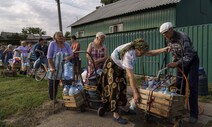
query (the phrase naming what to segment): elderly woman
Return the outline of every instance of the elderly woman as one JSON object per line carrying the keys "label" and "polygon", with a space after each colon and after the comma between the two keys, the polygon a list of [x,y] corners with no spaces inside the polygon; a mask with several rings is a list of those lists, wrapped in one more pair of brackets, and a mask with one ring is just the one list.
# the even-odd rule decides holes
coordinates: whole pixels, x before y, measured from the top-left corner
{"label": "elderly woman", "polygon": [[[47,57],[49,65],[49,70],[50,70],[47,77],[48,77],[48,82],[49,96],[51,100],[56,100],[57,93],[58,89],[59,82],[60,80],[64,80],[63,71],[63,66],[61,66],[63,62],[63,60],[68,61],[70,61],[73,57],[73,53],[71,49],[69,44],[64,41],[64,38],[62,33],[60,32],[56,32],[54,35],[54,41],[52,41],[49,45],[48,51],[47,53]],[[55,83],[55,87],[53,87],[54,81]],[[53,92],[53,91],[55,91],[54,95]],[[54,88],[56,89],[53,89]]]}
{"label": "elderly woman", "polygon": [[144,55],[148,55],[152,56],[163,52],[166,52],[167,48],[160,49],[156,50],[148,51],[148,44],[142,39],[137,39],[133,41],[122,45],[117,47],[112,53],[111,55],[106,61],[103,68],[103,74],[101,80],[102,88],[102,96],[104,108],[108,108],[113,112],[113,116],[115,121],[121,124],[126,124],[127,120],[121,117],[119,113],[118,112],[118,106],[125,106],[127,102],[126,91],[127,86],[126,75],[127,75],[129,79],[129,83],[132,89],[135,103],[137,103],[139,98],[139,96],[136,85],[133,72],[133,67],[137,57],[140,57]]}
{"label": "elderly woman", "polygon": [[107,49],[105,45],[103,43],[106,37],[106,35],[102,32],[98,32],[96,35],[96,37],[93,42],[92,42],[88,45],[87,52],[90,53],[90,54],[94,61],[94,64],[92,61],[89,55],[88,54],[86,55],[89,61],[88,70],[88,75],[87,77],[89,78],[95,75],[94,71],[95,73],[94,67],[95,65],[96,70],[101,69],[102,69],[104,63],[107,58]]}
{"label": "elderly woman", "polygon": [[3,63],[4,61],[4,65],[8,66],[9,62],[10,61],[8,60],[13,58],[13,49],[11,44],[9,44],[6,49],[5,49],[3,53],[5,57]]}
{"label": "elderly woman", "polygon": [[20,73],[26,74],[27,69],[27,65],[28,67],[29,65],[28,57],[29,49],[27,45],[26,41],[22,41],[21,44],[21,46],[20,46],[14,50],[17,51],[21,54],[21,72]]}

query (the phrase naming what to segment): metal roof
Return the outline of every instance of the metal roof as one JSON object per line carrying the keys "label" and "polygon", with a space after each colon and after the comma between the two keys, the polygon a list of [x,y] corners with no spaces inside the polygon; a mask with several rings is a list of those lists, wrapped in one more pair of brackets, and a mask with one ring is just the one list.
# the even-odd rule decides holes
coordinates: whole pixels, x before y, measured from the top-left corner
{"label": "metal roof", "polygon": [[67,27],[80,25],[82,24],[91,22],[112,17],[125,14],[134,12],[151,8],[153,8],[161,6],[171,4],[178,3],[182,0],[121,0],[114,3],[106,5],[97,9],[84,17],[83,17],[74,23]]}

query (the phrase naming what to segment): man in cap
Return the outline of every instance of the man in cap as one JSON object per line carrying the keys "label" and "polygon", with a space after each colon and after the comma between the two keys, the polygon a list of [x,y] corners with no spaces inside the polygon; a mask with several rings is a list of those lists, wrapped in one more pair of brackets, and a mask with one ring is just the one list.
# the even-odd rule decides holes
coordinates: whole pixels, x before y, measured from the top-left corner
{"label": "man in cap", "polygon": [[[199,58],[197,53],[194,49],[193,45],[190,39],[185,33],[181,32],[175,31],[171,22],[165,22],[167,23],[163,23],[160,27],[160,32],[166,39],[168,43],[168,46],[171,46],[170,51],[172,55],[174,61],[169,63],[168,62],[167,67],[173,68],[178,67],[183,70],[183,72],[186,76],[187,78],[189,74],[189,87],[190,93],[189,97],[190,115],[189,122],[192,123],[196,123],[198,119],[198,74],[199,62]],[[180,71],[177,68],[177,75],[176,84],[177,88],[182,90],[183,95],[185,95],[185,87],[186,85],[182,75]],[[182,89],[181,88],[181,83],[183,83],[182,85]]]}

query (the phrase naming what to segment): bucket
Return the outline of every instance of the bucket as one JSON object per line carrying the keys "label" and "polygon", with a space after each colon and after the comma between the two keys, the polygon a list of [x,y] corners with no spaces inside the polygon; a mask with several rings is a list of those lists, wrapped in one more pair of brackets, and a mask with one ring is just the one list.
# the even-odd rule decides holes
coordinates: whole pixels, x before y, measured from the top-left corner
{"label": "bucket", "polygon": [[97,77],[95,75],[93,76],[89,78],[88,77],[89,85],[95,86],[98,86],[99,81],[100,77],[98,74]]}
{"label": "bucket", "polygon": [[203,67],[199,67],[199,84],[198,91],[198,95],[203,96],[209,95],[208,94],[208,80],[207,75]]}

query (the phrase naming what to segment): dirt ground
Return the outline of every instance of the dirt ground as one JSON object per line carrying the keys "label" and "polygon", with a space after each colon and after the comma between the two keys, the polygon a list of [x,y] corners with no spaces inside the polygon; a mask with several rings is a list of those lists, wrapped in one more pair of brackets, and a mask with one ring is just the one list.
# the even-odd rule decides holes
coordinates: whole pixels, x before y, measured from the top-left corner
{"label": "dirt ground", "polygon": [[[34,110],[28,111],[26,115],[18,118],[11,118],[7,120],[6,121],[6,122],[15,124],[16,126],[25,127],[36,127],[34,126],[41,127],[142,127],[140,126],[147,127],[173,127],[173,124],[170,123],[170,120],[167,120],[151,116],[149,121],[146,121],[145,117],[144,117],[146,113],[145,113],[139,109],[136,109],[137,113],[138,114],[134,115],[123,116],[129,120],[129,123],[125,125],[117,124],[119,123],[114,122],[112,118],[112,114],[108,112],[102,117],[101,117],[97,115],[97,111],[86,110],[85,112],[82,112],[78,109],[71,109],[67,110],[63,105],[63,101],[59,99],[59,104],[58,102],[55,106],[55,114],[53,111],[53,106],[52,102],[49,101],[45,103],[41,106]],[[200,114],[199,117],[198,122],[195,124],[190,124],[186,121],[188,121],[188,112],[182,119],[183,123],[183,127],[212,127],[212,103],[199,103],[199,104],[204,110],[203,114]]]}

